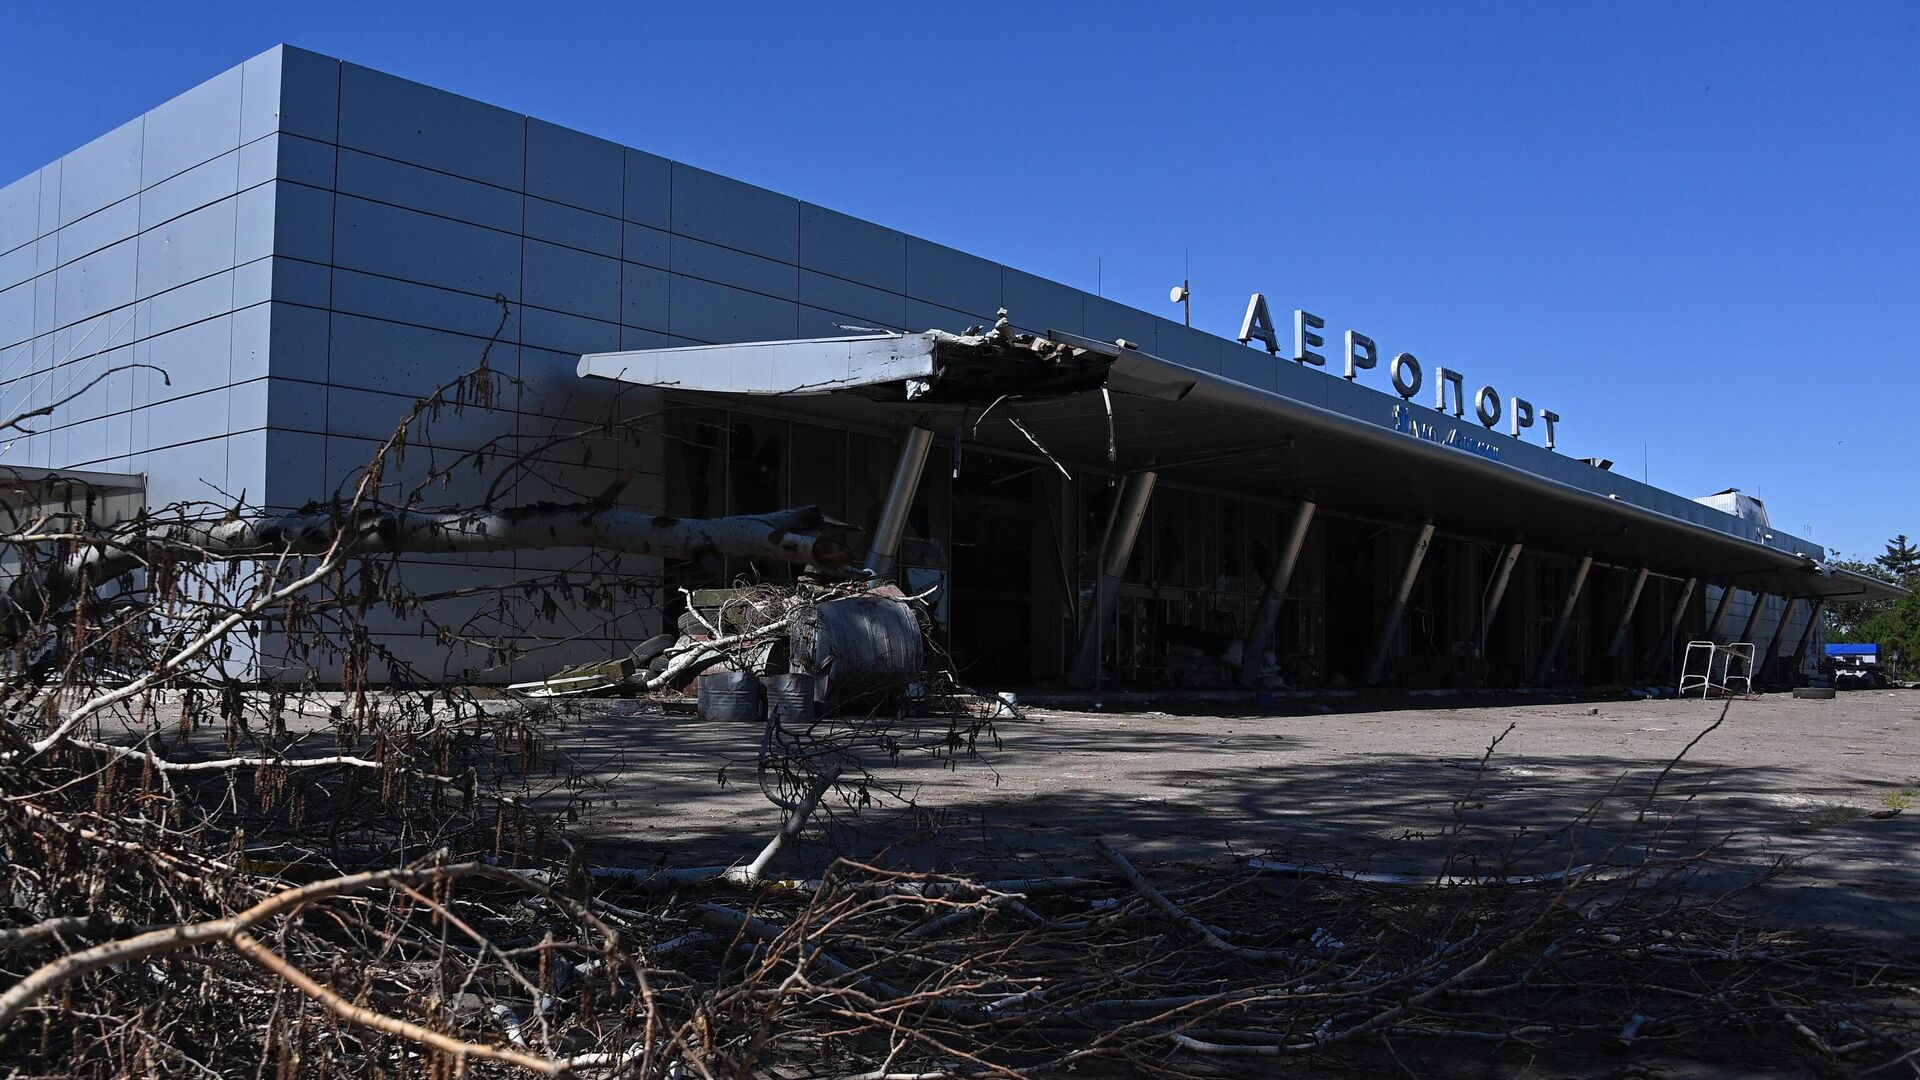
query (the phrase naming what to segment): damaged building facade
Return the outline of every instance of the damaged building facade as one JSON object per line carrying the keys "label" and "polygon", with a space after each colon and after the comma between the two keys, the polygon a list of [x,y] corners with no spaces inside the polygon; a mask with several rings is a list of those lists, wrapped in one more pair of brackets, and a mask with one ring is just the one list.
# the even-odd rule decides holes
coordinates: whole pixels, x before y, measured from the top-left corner
{"label": "damaged building facade", "polygon": [[[290,509],[337,490],[416,399],[487,357],[505,387],[499,401],[436,421],[388,483],[477,447],[533,448],[557,432],[605,421],[603,440],[572,440],[502,488],[458,473],[433,498],[448,505],[578,498],[617,488],[620,505],[694,517],[812,503],[863,531],[871,568],[932,596],[944,644],[975,685],[1232,686],[1499,686],[1639,683],[1669,678],[1686,640],[1750,641],[1777,682],[1810,656],[1819,603],[1878,587],[1824,567],[1826,552],[1749,514],[1657,489],[1379,385],[1283,357],[826,208],[339,60],[279,46],[0,189],[0,406],[8,415],[62,401],[36,432],[0,446],[0,466],[142,477],[147,506],[197,499]],[[518,632],[519,655],[500,663],[400,618],[372,627],[383,649],[430,675],[511,682],[616,653],[658,631],[671,608],[605,616],[558,606]],[[656,570],[689,587],[792,574],[782,566],[728,565],[719,576],[581,550],[402,560],[409,587],[444,594],[526,573]],[[257,659],[263,674],[285,674],[267,634]]]}

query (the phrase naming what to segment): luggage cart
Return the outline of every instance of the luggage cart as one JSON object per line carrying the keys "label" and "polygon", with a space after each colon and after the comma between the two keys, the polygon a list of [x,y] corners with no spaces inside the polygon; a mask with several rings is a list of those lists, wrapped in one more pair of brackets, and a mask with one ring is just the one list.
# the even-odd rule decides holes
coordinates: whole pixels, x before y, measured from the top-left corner
{"label": "luggage cart", "polygon": [[1741,695],[1751,697],[1755,647],[1750,641],[1721,645],[1711,641],[1695,640],[1686,645],[1678,691],[1679,696],[1684,697],[1696,688],[1704,699],[1714,695],[1731,695],[1736,684]]}

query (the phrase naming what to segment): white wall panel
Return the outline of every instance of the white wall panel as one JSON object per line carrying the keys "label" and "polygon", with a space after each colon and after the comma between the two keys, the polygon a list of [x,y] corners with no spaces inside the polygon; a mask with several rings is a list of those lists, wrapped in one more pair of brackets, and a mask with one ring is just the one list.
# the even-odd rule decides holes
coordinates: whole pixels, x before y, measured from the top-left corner
{"label": "white wall panel", "polygon": [[340,69],[339,144],[518,191],[523,189],[527,121],[524,116],[357,65],[344,63]]}
{"label": "white wall panel", "polygon": [[625,149],[617,144],[536,119],[528,119],[526,132],[527,194],[617,218],[621,214],[625,184]]}
{"label": "white wall panel", "polygon": [[231,268],[235,263],[237,197],[227,199],[182,216],[141,234],[139,241],[139,284],[142,295],[150,296],[203,277]]}
{"label": "white wall panel", "polygon": [[141,186],[149,187],[239,147],[243,69],[236,66],[146,113],[144,123]]}
{"label": "white wall panel", "polygon": [[0,187],[0,252],[11,251],[39,237],[38,212],[40,193],[40,173],[36,171]]}
{"label": "white wall panel", "polygon": [[334,265],[488,296],[498,293],[519,299],[522,240],[519,236],[420,213],[342,196],[335,203]]}
{"label": "white wall panel", "polygon": [[237,194],[241,152],[233,151],[214,158],[147,188],[139,194],[139,229],[146,230]]}
{"label": "white wall panel", "polygon": [[53,329],[132,303],[135,299],[135,278],[138,255],[135,240],[129,239],[60,267],[51,278],[55,300]]}
{"label": "white wall panel", "polygon": [[[143,119],[137,118],[70,153],[61,162],[61,175],[53,192],[58,208],[58,225],[66,225],[100,209],[136,194],[140,190]],[[50,231],[45,216],[47,189],[43,187],[42,231]]]}
{"label": "white wall panel", "polygon": [[60,229],[56,235],[55,256],[59,264],[66,264],[133,236],[138,232],[140,201],[136,195],[122,200]]}

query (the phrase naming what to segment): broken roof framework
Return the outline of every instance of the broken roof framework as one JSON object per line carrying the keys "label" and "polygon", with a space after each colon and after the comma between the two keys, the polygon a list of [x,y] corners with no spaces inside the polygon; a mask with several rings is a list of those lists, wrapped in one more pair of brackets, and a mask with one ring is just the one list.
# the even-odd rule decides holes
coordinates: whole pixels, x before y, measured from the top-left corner
{"label": "broken roof framework", "polygon": [[878,334],[587,354],[578,365],[579,375],[677,391],[748,398],[803,419],[853,424],[916,423],[949,433],[966,445],[1027,455],[1037,450],[1063,467],[1098,476],[1152,468],[1164,479],[1261,498],[1313,499],[1326,509],[1416,527],[1429,519],[1444,533],[1494,542],[1524,541],[1530,548],[1782,596],[1877,599],[1904,595],[1906,590],[1822,563],[1822,549],[1698,503],[1476,426],[1472,422],[1316,372],[1292,371],[1286,378],[1305,394],[1276,392],[1176,364],[1131,347],[1052,330],[1040,335],[1013,332],[1005,317],[987,333]]}
{"label": "broken roof framework", "polygon": [[139,512],[145,491],[145,479],[142,475],[18,466],[0,466],[0,520],[10,532],[30,528],[42,533],[50,530],[50,519],[64,519],[75,516],[91,517],[100,511],[103,500],[119,500],[126,504],[113,506],[116,518]]}

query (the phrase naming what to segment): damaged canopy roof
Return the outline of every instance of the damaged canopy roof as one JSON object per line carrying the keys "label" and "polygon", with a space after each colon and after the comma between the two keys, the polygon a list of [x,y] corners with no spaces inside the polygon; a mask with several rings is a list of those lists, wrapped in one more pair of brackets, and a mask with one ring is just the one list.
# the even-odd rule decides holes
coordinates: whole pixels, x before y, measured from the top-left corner
{"label": "damaged canopy roof", "polygon": [[584,355],[577,374],[664,388],[731,394],[784,397],[842,392],[882,403],[913,403],[921,407],[985,405],[1005,399],[1062,397],[1107,387],[1117,391],[1175,398],[1185,390],[1183,384],[1160,385],[1112,370],[1123,348],[1055,332],[1048,336],[1012,333],[1004,317],[986,333],[956,334],[940,331],[698,346]]}
{"label": "damaged canopy roof", "polygon": [[[1324,509],[1415,525],[1427,519],[1449,534],[1597,558],[1606,563],[1784,595],[1880,598],[1905,594],[1896,586],[1828,570],[1821,549],[1688,499],[1354,383],[1275,360],[1275,391],[1165,361],[1121,342],[1107,343],[1051,329],[1044,335],[1014,333],[1004,317],[987,333],[884,334],[588,354],[578,364],[579,375],[673,390],[753,397],[757,406],[817,421],[864,425],[918,422],[973,446],[1046,456],[1094,475],[1151,468],[1168,480],[1264,498],[1317,500]],[[1483,450],[1471,453],[1443,437],[1455,428]]]}

